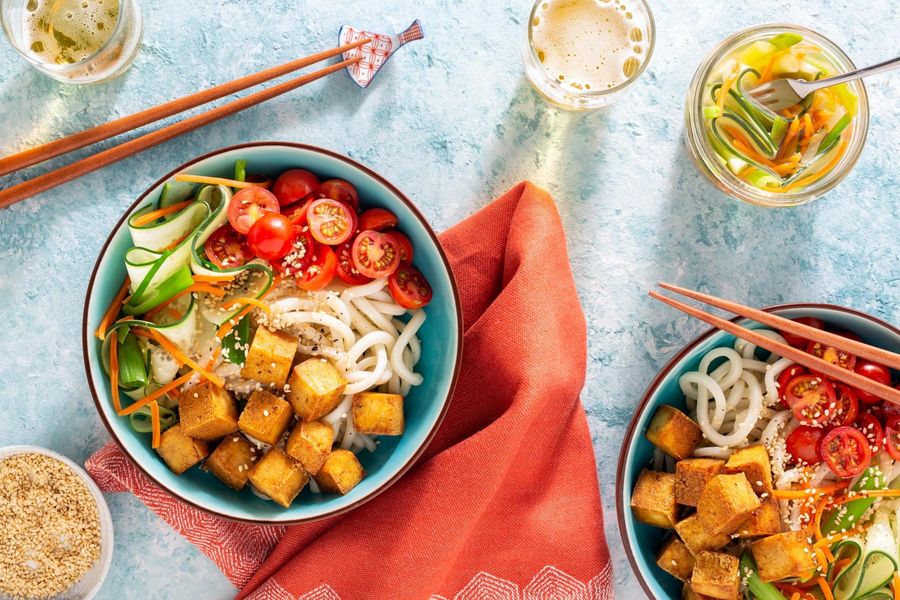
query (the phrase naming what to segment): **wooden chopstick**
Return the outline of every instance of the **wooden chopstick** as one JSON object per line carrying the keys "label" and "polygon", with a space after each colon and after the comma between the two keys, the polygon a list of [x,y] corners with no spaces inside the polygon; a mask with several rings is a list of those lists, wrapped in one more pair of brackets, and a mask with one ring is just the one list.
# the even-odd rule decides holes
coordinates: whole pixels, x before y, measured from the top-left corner
{"label": "wooden chopstick", "polygon": [[900,371],[900,355],[885,349],[876,347],[769,313],[703,293],[662,282],[658,284],[662,288],[705,303],[789,333],[830,346],[834,347]]}
{"label": "wooden chopstick", "polygon": [[329,66],[320,70],[282,83],[252,94],[123,143],[55,170],[0,191],[0,209],[8,207],[20,201],[152,147],[300,87],[358,62],[361,57],[355,57]]}
{"label": "wooden chopstick", "polygon": [[900,391],[837,366],[789,345],[772,339],[725,319],[705,312],[701,310],[660,294],[652,289],[648,294],[655,299],[665,303],[685,313],[695,317],[715,327],[795,362],[832,379],[840,381],[855,388],[868,392],[896,405],[900,405]]}
{"label": "wooden chopstick", "polygon": [[143,126],[227,96],[356,48],[370,42],[371,38],[364,38],[355,42],[321,52],[227,82],[159,105],[119,119],[103,124],[6,157],[0,157],[0,176],[4,175]]}

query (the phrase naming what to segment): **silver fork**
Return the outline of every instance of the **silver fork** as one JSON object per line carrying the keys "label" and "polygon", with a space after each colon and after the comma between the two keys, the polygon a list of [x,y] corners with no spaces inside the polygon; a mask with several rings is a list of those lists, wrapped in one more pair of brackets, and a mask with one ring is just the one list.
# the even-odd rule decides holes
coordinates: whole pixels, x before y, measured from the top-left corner
{"label": "silver fork", "polygon": [[796,79],[777,79],[750,89],[747,94],[759,104],[772,111],[777,111],[795,105],[817,90],[861,78],[866,76],[891,70],[900,67],[900,56],[893,59],[851,72],[816,81],[807,81]]}

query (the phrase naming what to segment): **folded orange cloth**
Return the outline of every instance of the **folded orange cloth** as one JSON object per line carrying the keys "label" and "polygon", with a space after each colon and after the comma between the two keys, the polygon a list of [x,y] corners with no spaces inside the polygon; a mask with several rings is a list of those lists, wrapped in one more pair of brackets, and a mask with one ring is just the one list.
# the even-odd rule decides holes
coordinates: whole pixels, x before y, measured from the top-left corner
{"label": "folded orange cloth", "polygon": [[440,237],[459,284],[464,320],[464,353],[461,374],[447,416],[426,453],[403,478],[378,497],[347,514],[316,523],[286,527],[262,527],[226,521],[189,508],[164,493],[126,460],[116,446],[108,446],[89,459],[87,467],[105,490],[130,490],[207,553],[241,590],[239,599],[352,599],[613,598],[610,560],[605,540],[595,461],[584,411],[578,396],[585,380],[586,327],[565,253],[564,234],[554,203],[546,192],[525,182]]}

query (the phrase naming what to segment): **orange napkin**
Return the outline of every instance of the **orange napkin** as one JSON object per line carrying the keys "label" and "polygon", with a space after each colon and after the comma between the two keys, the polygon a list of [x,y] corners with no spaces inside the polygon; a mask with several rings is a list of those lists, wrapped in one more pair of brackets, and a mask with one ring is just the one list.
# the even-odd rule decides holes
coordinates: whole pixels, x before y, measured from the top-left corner
{"label": "orange napkin", "polygon": [[446,418],[424,456],[402,479],[372,501],[347,514],[316,523],[286,527],[263,527],[231,522],[189,508],[163,492],[126,460],[116,446],[109,445],[89,459],[87,468],[106,490],[130,490],[209,555],[241,590],[239,599],[350,599],[613,598],[610,560],[605,540],[595,461],[584,412],[578,396],[584,381],[586,354],[585,324],[565,253],[564,234],[554,203],[546,192],[525,182],[440,237],[459,283],[465,331],[462,371]]}

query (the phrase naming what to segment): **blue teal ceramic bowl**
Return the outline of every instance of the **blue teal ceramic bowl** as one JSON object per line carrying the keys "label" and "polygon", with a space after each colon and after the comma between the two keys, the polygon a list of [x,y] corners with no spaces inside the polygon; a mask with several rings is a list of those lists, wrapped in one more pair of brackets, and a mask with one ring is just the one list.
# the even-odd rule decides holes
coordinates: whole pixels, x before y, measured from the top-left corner
{"label": "blue teal ceramic bowl", "polygon": [[[83,349],[87,379],[99,414],[113,438],[136,465],[168,492],[188,503],[213,514],[237,520],[276,524],[306,522],[345,512],[369,500],[398,480],[424,451],[446,413],[460,367],[462,347],[462,319],[456,285],[451,268],[435,234],[413,203],[393,185],[366,167],[337,153],[309,146],[283,142],[265,142],[230,147],[190,161],[160,179],[132,205],[110,234],[97,260],[86,294],[83,327]],[[419,332],[423,351],[417,370],[424,376],[424,383],[412,390],[406,399],[406,433],[402,436],[384,438],[375,453],[361,452],[360,459],[368,475],[348,495],[312,494],[307,487],[288,509],[256,497],[248,488],[238,493],[219,482],[215,477],[196,468],[176,477],[150,447],[150,437],[132,431],[127,418],[118,417],[112,408],[110,386],[101,365],[100,344],[93,334],[126,274],[123,255],[132,242],[125,222],[129,215],[158,198],[163,183],[179,172],[231,178],[235,159],[245,158],[253,172],[274,176],[289,168],[304,167],[324,178],[343,178],[356,186],[364,207],[385,207],[399,217],[399,228],[409,236],[416,250],[415,263],[433,286],[434,298],[426,309],[427,320]]]}
{"label": "blue teal ceramic bowl", "polygon": [[[681,583],[656,566],[656,555],[668,531],[643,524],[635,521],[630,508],[632,489],[642,469],[650,464],[653,446],[643,435],[657,407],[661,405],[671,405],[686,411],[685,400],[678,384],[679,377],[687,371],[696,370],[702,357],[713,348],[733,345],[735,336],[713,328],[690,343],[660,371],[645,393],[627,430],[620,454],[618,466],[616,501],[620,533],[634,573],[649,598],[676,599],[681,598]],[[817,317],[833,327],[857,333],[864,342],[900,353],[900,329],[876,318],[848,308],[819,304],[791,304],[764,309],[787,318]],[[734,319],[742,325],[757,328],[760,324],[744,319]]]}

